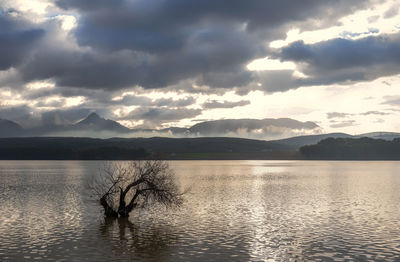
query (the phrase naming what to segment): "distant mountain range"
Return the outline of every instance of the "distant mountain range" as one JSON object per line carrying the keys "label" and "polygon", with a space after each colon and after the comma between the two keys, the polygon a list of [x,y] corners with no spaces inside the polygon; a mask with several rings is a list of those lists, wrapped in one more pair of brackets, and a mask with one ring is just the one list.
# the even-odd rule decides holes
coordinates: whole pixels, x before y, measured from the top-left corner
{"label": "distant mountain range", "polygon": [[[4,120],[0,124],[0,129],[4,130],[0,135],[0,137],[15,137],[50,136],[65,137],[69,136],[76,137],[89,137],[100,138],[123,137],[151,137],[156,136],[179,137],[235,137],[264,139],[265,136],[272,137],[281,137],[285,132],[291,134],[292,131],[303,131],[312,132],[320,128],[318,125],[312,122],[302,122],[288,118],[272,119],[228,119],[212,121],[206,121],[199,123],[187,128],[175,127],[160,129],[142,129],[144,128],[131,129],[124,126],[115,121],[102,118],[97,113],[92,113],[84,119],[74,124],[64,125],[45,125],[34,128],[24,129],[16,123],[8,120]],[[18,132],[14,131],[18,128]]]}
{"label": "distant mountain range", "polygon": [[116,134],[126,134],[132,132],[132,130],[128,128],[123,126],[117,122],[112,120],[105,119],[96,114],[97,113],[92,113],[84,119],[74,124],[70,125],[49,125],[26,129],[23,128],[18,124],[9,120],[0,120],[0,137],[25,137],[48,136],[62,136],[93,137],[97,137],[99,133],[106,132]]}
{"label": "distant mountain range", "polygon": [[[300,130],[311,131],[318,130],[319,126],[312,122],[302,122],[288,118],[272,119],[228,119],[212,121],[205,121],[194,125],[188,128],[172,127],[158,130],[154,129],[131,129],[124,126],[115,121],[102,118],[97,113],[92,113],[84,119],[74,124],[68,125],[53,125],[43,126],[35,128],[25,129],[13,121],[0,119],[0,137],[85,137],[100,138],[123,137],[128,138],[145,136],[176,137],[190,138],[199,137],[241,137],[244,132],[246,138],[249,134],[257,139],[257,134],[270,134],[272,138],[275,133],[284,132],[288,130]],[[297,136],[285,139],[274,140],[270,140],[271,143],[277,144],[286,149],[296,150],[302,146],[316,144],[320,141],[327,138],[355,138],[366,137],[378,139],[389,140],[400,137],[400,133],[384,132],[374,132],[352,136],[344,133],[334,133],[314,135]]]}

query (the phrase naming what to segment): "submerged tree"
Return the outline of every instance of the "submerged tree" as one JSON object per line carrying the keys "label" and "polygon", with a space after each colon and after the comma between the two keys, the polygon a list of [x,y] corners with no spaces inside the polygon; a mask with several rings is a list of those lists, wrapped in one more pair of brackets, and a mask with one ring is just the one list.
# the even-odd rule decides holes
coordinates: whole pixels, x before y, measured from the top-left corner
{"label": "submerged tree", "polygon": [[144,207],[152,203],[160,203],[166,206],[179,206],[182,202],[182,196],[174,179],[174,175],[167,162],[159,160],[148,160],[146,161],[134,161],[127,163],[120,162],[114,163],[109,163],[105,165],[100,174],[90,186],[90,188],[104,209],[104,213],[106,217],[128,217],[130,212],[138,207]]}

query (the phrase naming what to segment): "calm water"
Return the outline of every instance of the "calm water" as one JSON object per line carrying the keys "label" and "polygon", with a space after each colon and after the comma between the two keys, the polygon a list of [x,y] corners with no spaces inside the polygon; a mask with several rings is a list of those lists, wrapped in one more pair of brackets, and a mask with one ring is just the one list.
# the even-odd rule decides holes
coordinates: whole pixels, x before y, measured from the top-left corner
{"label": "calm water", "polygon": [[305,260],[338,261],[358,260],[389,261],[400,261],[400,162],[335,162],[283,161],[175,161],[170,163],[182,188],[192,187],[181,209],[169,210],[162,208],[137,211],[131,214],[130,221],[119,220],[105,221],[97,203],[86,194],[84,185],[97,173],[102,162],[58,161],[0,161],[0,261],[127,261],[301,261]]}

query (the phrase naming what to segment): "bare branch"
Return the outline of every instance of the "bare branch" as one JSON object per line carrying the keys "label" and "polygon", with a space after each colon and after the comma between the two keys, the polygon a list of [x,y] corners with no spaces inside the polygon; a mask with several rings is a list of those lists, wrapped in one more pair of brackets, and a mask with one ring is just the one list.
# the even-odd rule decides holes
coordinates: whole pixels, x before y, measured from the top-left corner
{"label": "bare branch", "polygon": [[118,162],[105,164],[101,170],[100,174],[90,186],[94,196],[96,195],[104,209],[105,215],[114,217],[121,216],[129,216],[129,213],[138,206],[145,206],[155,202],[161,203],[166,206],[179,206],[183,201],[183,193],[179,192],[178,186],[176,184],[174,175],[167,162],[159,160],[151,160],[146,161],[133,161],[126,163]]}

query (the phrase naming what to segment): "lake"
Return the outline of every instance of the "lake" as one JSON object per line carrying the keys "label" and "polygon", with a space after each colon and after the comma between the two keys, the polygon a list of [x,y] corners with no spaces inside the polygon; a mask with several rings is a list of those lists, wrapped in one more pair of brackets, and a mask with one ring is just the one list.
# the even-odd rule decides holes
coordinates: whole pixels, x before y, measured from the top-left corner
{"label": "lake", "polygon": [[346,261],[351,260],[400,261],[400,162],[276,161],[171,161],[170,165],[175,172],[181,189],[191,188],[185,196],[185,203],[178,209],[166,209],[158,206],[153,209],[142,209],[132,212],[129,220],[104,220],[100,206],[87,192],[85,185],[99,172],[102,162],[92,161],[0,161],[0,261],[218,261]]}

